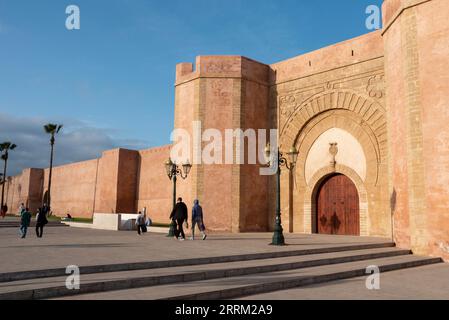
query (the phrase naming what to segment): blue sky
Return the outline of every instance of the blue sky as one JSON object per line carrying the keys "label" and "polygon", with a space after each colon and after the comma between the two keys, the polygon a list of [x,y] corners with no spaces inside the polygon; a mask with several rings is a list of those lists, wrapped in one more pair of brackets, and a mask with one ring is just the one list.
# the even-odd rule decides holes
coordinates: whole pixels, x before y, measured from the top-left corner
{"label": "blue sky", "polygon": [[[40,152],[35,139],[42,139],[44,151],[48,147],[40,131],[41,122],[63,122],[66,127],[61,138],[75,145],[56,155],[58,164],[98,157],[102,150],[115,147],[146,148],[168,143],[173,124],[175,65],[180,62],[194,62],[196,55],[243,55],[265,63],[273,63],[369,32],[365,26],[367,5],[381,5],[382,0],[321,0],[309,1],[287,0],[172,0],[168,1],[122,0],[0,0],[0,140],[13,140],[23,149],[10,158],[17,160],[12,169],[14,175],[25,166],[39,167],[46,166],[47,154]],[[78,5],[81,12],[81,30],[69,31],[65,28],[66,7],[72,4]]]}

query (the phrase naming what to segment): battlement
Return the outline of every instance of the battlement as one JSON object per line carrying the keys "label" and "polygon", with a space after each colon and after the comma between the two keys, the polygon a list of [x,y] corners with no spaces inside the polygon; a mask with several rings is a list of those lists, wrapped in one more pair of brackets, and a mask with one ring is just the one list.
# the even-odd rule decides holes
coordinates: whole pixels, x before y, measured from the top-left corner
{"label": "battlement", "polygon": [[179,63],[176,67],[176,85],[178,85],[199,78],[242,78],[267,85],[269,81],[269,75],[270,69],[268,65],[256,61],[242,56],[198,56],[194,65],[191,63]]}
{"label": "battlement", "polygon": [[408,9],[426,2],[432,1],[430,0],[384,0],[382,7],[383,29],[382,33],[384,33],[388,30],[391,25],[404,10]]}

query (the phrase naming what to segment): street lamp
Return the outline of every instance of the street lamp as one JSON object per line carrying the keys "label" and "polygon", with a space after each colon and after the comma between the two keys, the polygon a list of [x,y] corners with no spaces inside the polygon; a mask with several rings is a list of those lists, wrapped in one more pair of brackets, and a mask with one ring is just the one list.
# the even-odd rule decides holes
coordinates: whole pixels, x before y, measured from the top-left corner
{"label": "street lamp", "polygon": [[[182,165],[182,169],[175,163],[169,158],[165,163],[165,167],[168,178],[173,181],[173,210],[176,204],[176,185],[178,176],[185,180],[190,172],[192,167],[192,166],[188,161]],[[176,224],[173,220],[170,225],[169,233],[166,237],[174,237]]]}
{"label": "street lamp", "polygon": [[[285,166],[289,170],[293,170],[296,164],[299,154],[298,150],[294,147],[290,148],[289,153],[287,151],[288,159],[283,156],[278,147],[277,153],[272,156],[271,151],[271,146],[269,142],[265,149],[265,153],[269,166],[273,165],[272,160],[277,161],[278,162],[273,164],[277,166],[277,171],[276,208],[276,216],[274,232],[273,239],[271,245],[280,246],[285,245],[285,239],[283,234],[283,230],[281,222],[280,197],[280,184],[281,166]],[[275,159],[276,154],[277,154],[277,159]]]}

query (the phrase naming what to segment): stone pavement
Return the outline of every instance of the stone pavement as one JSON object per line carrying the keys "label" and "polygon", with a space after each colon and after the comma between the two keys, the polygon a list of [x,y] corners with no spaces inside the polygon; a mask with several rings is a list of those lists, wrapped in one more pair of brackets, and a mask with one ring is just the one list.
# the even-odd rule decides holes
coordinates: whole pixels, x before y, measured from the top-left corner
{"label": "stone pavement", "polygon": [[275,247],[268,245],[271,241],[272,233],[242,234],[235,235],[223,234],[213,234],[205,241],[188,241],[180,242],[161,234],[146,234],[139,237],[136,232],[121,232],[71,228],[66,228],[44,228],[44,237],[40,239],[36,238],[34,229],[29,229],[27,239],[19,239],[18,229],[0,229],[0,249],[1,273],[63,267],[70,265],[87,266],[91,265],[183,259],[269,252],[296,250],[347,245],[388,242],[388,239],[327,236],[285,235],[289,246],[283,247]]}
{"label": "stone pavement", "polygon": [[399,270],[381,274],[380,290],[367,290],[365,284],[367,277],[362,277],[331,282],[299,288],[245,297],[244,300],[276,300],[280,299],[285,300],[332,300],[336,299],[343,300],[443,300],[449,300],[449,264],[438,264],[415,268]]}
{"label": "stone pavement", "polygon": [[[10,228],[0,229],[0,258],[2,269],[0,273],[0,299],[46,299],[53,298],[90,300],[115,299],[233,299],[245,297],[249,299],[416,299],[425,298],[448,299],[449,267],[438,259],[414,256],[409,251],[396,248],[390,239],[312,235],[285,235],[289,246],[281,247],[270,246],[272,233],[252,234],[213,234],[205,241],[177,241],[160,234],[147,234],[139,237],[135,232],[119,232],[72,228],[45,228],[44,239],[37,239],[32,228],[27,239],[18,239],[18,230]],[[82,267],[81,290],[75,293],[65,287],[65,267],[72,264]],[[365,286],[367,265],[378,265],[382,270],[381,291],[368,291]]]}

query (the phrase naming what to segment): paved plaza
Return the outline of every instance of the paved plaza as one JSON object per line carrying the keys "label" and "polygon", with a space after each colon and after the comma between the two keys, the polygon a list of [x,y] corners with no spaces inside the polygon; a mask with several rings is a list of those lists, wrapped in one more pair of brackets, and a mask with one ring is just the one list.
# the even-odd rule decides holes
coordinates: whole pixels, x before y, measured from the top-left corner
{"label": "paved plaza", "polygon": [[[395,248],[389,239],[375,238],[288,234],[286,238],[288,245],[284,247],[270,247],[272,233],[248,234],[213,234],[205,241],[200,240],[179,242],[162,234],[149,233],[139,237],[135,232],[119,232],[63,227],[50,227],[45,229],[44,238],[38,240],[31,228],[27,239],[19,239],[17,228],[0,228],[0,257],[2,264],[0,287],[0,298],[13,299],[98,299],[222,299],[301,299],[449,299],[449,266],[434,259],[411,256],[408,251]],[[103,267],[89,274],[81,274],[82,286],[87,291],[74,295],[60,294],[66,278],[64,274],[43,277],[38,274],[31,277],[8,281],[3,277],[8,274],[29,275],[37,271],[64,268],[69,265]],[[381,273],[381,291],[368,291],[365,286],[366,276],[360,277],[362,271],[370,264],[377,264],[393,271]],[[297,281],[298,286],[288,290],[282,290],[293,281]],[[122,269],[112,270],[105,266],[120,265]],[[126,268],[141,263],[135,270]],[[174,261],[182,263],[175,266]],[[320,277],[327,278],[323,282]]]}
{"label": "paved plaza", "polygon": [[33,228],[29,229],[27,239],[19,239],[18,229],[8,228],[0,228],[0,258],[2,262],[2,272],[11,272],[63,267],[70,265],[86,266],[91,265],[170,260],[270,252],[296,250],[317,248],[325,246],[335,246],[350,245],[356,243],[364,244],[369,243],[381,243],[389,240],[374,238],[292,235],[286,235],[288,246],[282,247],[274,247],[270,245],[272,233],[240,234],[213,234],[205,241],[198,240],[180,242],[161,234],[155,234],[149,233],[139,237],[136,232],[119,232],[63,227],[59,228],[46,228],[42,239],[36,238]]}

